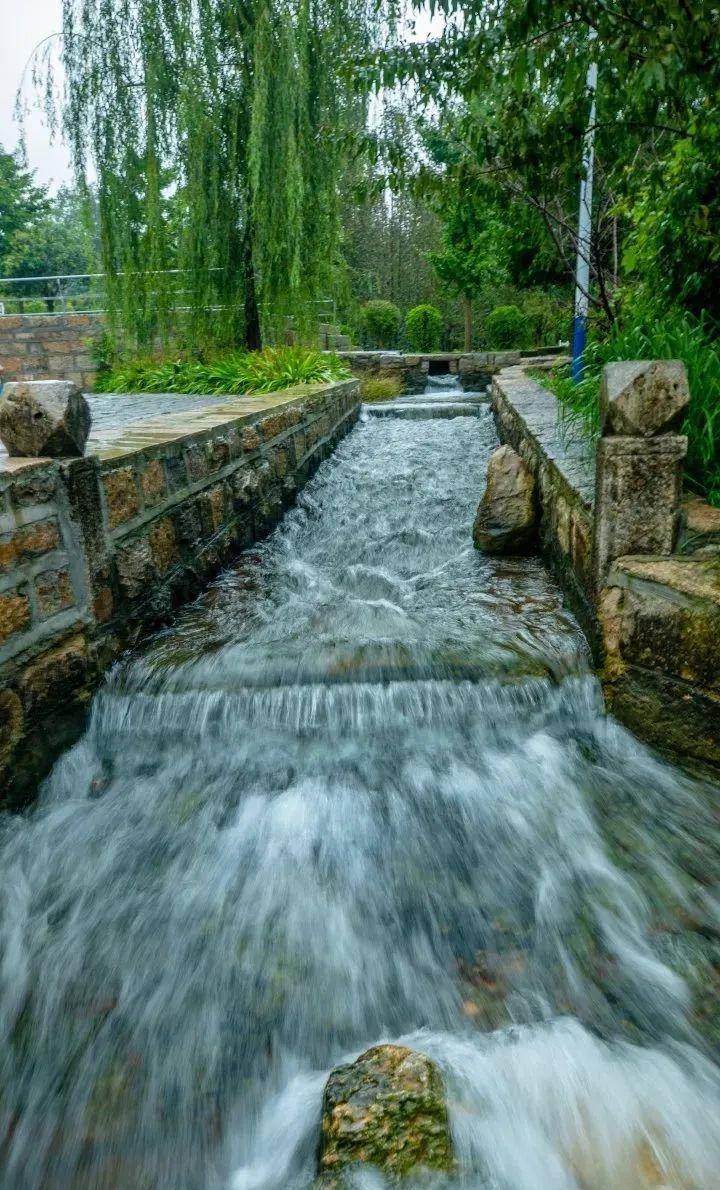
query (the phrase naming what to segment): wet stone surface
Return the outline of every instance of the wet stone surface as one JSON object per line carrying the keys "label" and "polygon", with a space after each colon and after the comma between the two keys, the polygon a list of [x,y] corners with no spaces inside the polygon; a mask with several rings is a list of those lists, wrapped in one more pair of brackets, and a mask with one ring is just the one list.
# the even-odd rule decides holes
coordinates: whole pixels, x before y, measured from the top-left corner
{"label": "wet stone surface", "polygon": [[[210,408],[228,401],[225,397],[184,396],[175,394],[100,394],[86,393],[85,397],[89,405],[91,416],[91,429],[86,453],[93,453],[95,443],[108,433],[129,424],[147,419],[195,409]],[[8,453],[0,441],[0,456]]]}

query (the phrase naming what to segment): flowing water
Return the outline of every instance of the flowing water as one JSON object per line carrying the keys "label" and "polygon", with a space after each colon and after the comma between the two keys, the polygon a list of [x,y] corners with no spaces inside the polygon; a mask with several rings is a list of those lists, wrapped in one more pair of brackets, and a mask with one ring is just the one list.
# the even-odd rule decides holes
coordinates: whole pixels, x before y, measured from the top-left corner
{"label": "flowing water", "polygon": [[[605,715],[581,633],[539,560],[486,559],[471,549],[470,525],[495,435],[488,411],[451,419],[364,419],[319,471],[273,536],[248,553],[167,631],[114,670],[95,699],[85,737],[57,763],[30,814],[5,817],[0,840],[2,1187],[302,1189],[313,1181],[323,1083],[331,1066],[381,1040],[402,1040],[437,1059],[446,1083],[459,1168],[451,1185],[517,1190],[659,1186],[710,1189],[720,1184],[720,1081],[716,1060],[720,960],[715,792],[657,759]],[[357,1184],[381,1186],[372,1173]]]}

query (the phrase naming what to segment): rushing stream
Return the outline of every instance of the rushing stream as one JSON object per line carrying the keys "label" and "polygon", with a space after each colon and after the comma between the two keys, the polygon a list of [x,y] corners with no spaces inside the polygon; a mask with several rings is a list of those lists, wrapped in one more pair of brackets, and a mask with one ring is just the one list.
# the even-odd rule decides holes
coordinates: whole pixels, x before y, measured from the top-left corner
{"label": "rushing stream", "polygon": [[[301,1190],[313,1181],[323,1083],[331,1066],[381,1040],[400,1039],[434,1057],[444,1073],[459,1164],[455,1185],[502,1190],[630,1190],[648,1185],[709,1190],[720,1185],[718,829],[716,791],[661,762],[606,716],[582,636],[540,561],[488,559],[472,550],[470,528],[495,434],[489,413],[476,416],[364,419],[322,467],[274,535],[248,553],[169,629],[112,673],[95,700],[85,736],[56,766],[31,813],[4,818],[0,840],[1,1186],[10,1188]],[[373,1173],[357,1185],[382,1185]]]}

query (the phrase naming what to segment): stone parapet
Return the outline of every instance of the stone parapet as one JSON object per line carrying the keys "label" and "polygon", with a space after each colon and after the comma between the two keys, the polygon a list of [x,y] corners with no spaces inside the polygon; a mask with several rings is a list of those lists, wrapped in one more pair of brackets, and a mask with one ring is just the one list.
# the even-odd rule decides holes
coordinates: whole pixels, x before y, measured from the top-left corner
{"label": "stone parapet", "polygon": [[597,505],[594,547],[596,584],[600,590],[614,559],[627,554],[669,555],[673,552],[679,532],[682,489],[682,465],[687,452],[687,438],[674,434],[663,434],[653,438],[625,437],[603,437],[598,442],[596,483]]}
{"label": "stone parapet", "polygon": [[599,598],[598,611],[604,647],[604,686],[609,708],[631,728],[662,749],[720,766],[720,568],[717,560],[678,556],[659,558],[633,556],[616,559]]}
{"label": "stone parapet", "polygon": [[165,620],[179,603],[195,595],[220,567],[272,529],[314,469],[353,424],[359,412],[358,382],[346,381],[331,385],[307,386],[264,398],[242,397],[214,407],[130,424],[125,431],[90,440],[88,457],[71,460],[27,460],[0,458],[0,778],[1,802],[22,798],[77,729],[91,692],[110,663],[142,634]]}
{"label": "stone parapet", "polygon": [[553,394],[517,366],[502,372],[494,379],[491,390],[491,400],[499,435],[503,441],[509,443],[525,462],[535,479],[540,518],[539,528],[541,543],[554,569],[565,586],[575,609],[589,634],[594,633],[592,546],[595,479],[594,451],[585,439],[564,429]]}

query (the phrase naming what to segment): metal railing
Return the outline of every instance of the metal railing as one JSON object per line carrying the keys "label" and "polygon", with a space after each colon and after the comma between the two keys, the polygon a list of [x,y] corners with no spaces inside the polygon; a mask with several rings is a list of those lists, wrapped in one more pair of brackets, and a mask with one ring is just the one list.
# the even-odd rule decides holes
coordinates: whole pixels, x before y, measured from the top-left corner
{"label": "metal railing", "polygon": [[[43,314],[50,315],[103,313],[107,311],[107,302],[104,284],[106,273],[86,273],[12,277],[0,277],[0,318],[7,316]],[[329,322],[335,323],[337,319],[337,304],[334,298],[328,297],[303,304],[307,307],[313,307],[318,323]],[[179,312],[189,312],[193,307],[182,302],[183,295],[191,292],[186,288],[177,288],[174,294],[175,304],[171,308]],[[157,276],[181,276],[186,270],[171,269],[160,272]],[[220,311],[223,306],[213,306],[209,309]],[[209,272],[222,271],[214,268]]]}
{"label": "metal railing", "polygon": [[87,274],[44,275],[0,278],[0,316],[32,314],[99,313],[104,311],[106,304],[103,284],[95,287],[91,283],[104,281],[105,273]]}

